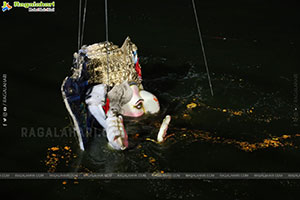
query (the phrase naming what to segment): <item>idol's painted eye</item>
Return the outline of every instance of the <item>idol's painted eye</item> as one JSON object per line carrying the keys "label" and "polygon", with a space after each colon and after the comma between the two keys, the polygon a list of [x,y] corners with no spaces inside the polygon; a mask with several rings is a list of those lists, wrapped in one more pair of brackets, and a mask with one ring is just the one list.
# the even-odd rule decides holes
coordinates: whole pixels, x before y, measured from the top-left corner
{"label": "idol's painted eye", "polygon": [[114,140],[116,140],[120,137],[122,137],[120,135],[116,135],[114,138]]}
{"label": "idol's painted eye", "polygon": [[134,106],[135,108],[140,109],[143,107],[143,103],[141,102],[138,103],[138,104]]}
{"label": "idol's painted eye", "polygon": [[118,135],[114,137],[114,141],[118,139],[118,138],[122,136]]}
{"label": "idol's painted eye", "polygon": [[139,99],[134,106],[135,108],[140,110],[141,108],[142,110],[143,104],[144,99],[143,101],[143,99]]}

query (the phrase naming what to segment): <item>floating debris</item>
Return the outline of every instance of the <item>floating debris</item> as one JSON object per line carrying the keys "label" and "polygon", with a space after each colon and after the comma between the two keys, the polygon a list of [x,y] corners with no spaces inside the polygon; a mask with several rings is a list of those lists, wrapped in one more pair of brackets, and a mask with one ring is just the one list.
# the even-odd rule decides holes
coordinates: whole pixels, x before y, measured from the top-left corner
{"label": "floating debris", "polygon": [[[254,112],[255,109],[252,105],[250,108],[246,108],[239,110],[232,109],[228,108],[220,108],[207,105],[201,102],[196,103],[192,102],[192,103],[186,105],[187,109],[192,109],[196,107],[203,108],[220,112],[226,113],[232,116],[240,116],[247,117],[243,119],[249,119],[261,122],[264,122],[269,123],[275,120],[279,120],[281,118],[278,116],[274,116],[270,114],[260,114],[260,115]],[[182,116],[185,119],[190,119],[190,115],[185,112]],[[185,104],[187,102],[182,102],[182,104]]]}
{"label": "floating debris", "polygon": [[185,118],[189,117],[189,115],[185,113],[183,115],[184,119]]}
{"label": "floating debris", "polygon": [[44,162],[45,164],[48,168],[48,172],[55,172],[57,168],[59,163],[64,163],[67,167],[68,165],[68,164],[72,158],[76,158],[78,156],[74,154],[73,155],[71,148],[68,146],[61,147],[57,146],[53,147],[48,148],[46,159]]}
{"label": "floating debris", "polygon": [[49,149],[53,150],[51,151],[56,151],[60,149],[57,147],[53,147]]}
{"label": "floating debris", "polygon": [[240,116],[244,113],[242,111],[235,111],[231,114]]}
{"label": "floating debris", "polygon": [[193,109],[193,108],[197,107],[197,104],[193,102],[189,104],[188,103],[186,107],[189,109]]}
{"label": "floating debris", "polygon": [[[259,149],[272,148],[286,147],[290,147],[299,148],[291,141],[293,138],[300,137],[300,134],[296,134],[290,135],[285,134],[281,136],[276,137],[271,135],[267,138],[264,139],[260,142],[256,142],[252,143],[247,141],[242,141],[234,139],[227,138],[223,138],[219,136],[214,136],[214,134],[209,132],[198,130],[188,130],[185,128],[181,128],[176,130],[176,137],[179,137],[183,138],[191,142],[196,142],[200,140],[203,140],[209,142],[223,144],[234,145],[238,147],[240,149],[247,152],[251,152]],[[176,142],[176,138],[172,141]]]}
{"label": "floating debris", "polygon": [[70,150],[70,147],[66,146],[63,148],[66,150]]}
{"label": "floating debris", "polygon": [[149,162],[152,163],[156,162],[155,158],[151,157],[149,157]]}

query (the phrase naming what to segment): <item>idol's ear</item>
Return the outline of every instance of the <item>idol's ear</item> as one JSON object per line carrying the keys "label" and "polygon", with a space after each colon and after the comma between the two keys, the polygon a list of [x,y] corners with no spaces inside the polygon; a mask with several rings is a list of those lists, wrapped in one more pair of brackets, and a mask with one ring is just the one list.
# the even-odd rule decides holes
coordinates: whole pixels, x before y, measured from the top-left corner
{"label": "idol's ear", "polygon": [[123,43],[122,47],[121,48],[123,49],[129,46],[131,42],[131,40],[129,36],[127,36],[127,37]]}
{"label": "idol's ear", "polygon": [[146,113],[154,114],[159,112],[160,108],[159,102],[157,98],[151,93],[147,91],[143,90],[141,90],[140,93],[141,96],[144,100],[144,108]]}
{"label": "idol's ear", "polygon": [[136,45],[132,43],[130,37],[128,36],[125,40],[121,48],[125,54],[131,54],[132,52],[137,50],[137,49]]}

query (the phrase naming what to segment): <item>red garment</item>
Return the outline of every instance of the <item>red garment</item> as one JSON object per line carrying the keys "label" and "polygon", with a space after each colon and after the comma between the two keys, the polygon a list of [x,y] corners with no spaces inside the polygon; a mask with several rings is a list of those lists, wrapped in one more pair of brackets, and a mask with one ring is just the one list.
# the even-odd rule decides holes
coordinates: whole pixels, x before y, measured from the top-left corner
{"label": "red garment", "polygon": [[106,103],[103,107],[104,112],[105,110],[105,113],[106,115],[110,107],[109,106],[109,100],[107,97],[106,102]]}
{"label": "red garment", "polygon": [[135,69],[137,73],[139,78],[141,79],[142,78],[142,74],[141,69],[139,65],[139,59],[138,57],[135,67]]}

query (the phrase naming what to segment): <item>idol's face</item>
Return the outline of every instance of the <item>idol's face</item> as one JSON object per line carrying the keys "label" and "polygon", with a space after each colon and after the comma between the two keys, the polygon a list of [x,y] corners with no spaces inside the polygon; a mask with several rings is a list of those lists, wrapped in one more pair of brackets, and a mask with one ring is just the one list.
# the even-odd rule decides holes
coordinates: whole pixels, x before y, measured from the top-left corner
{"label": "idol's face", "polygon": [[131,100],[126,104],[122,106],[122,115],[132,117],[139,117],[146,113],[148,113],[152,114],[157,113],[160,109],[159,103],[157,98],[152,94],[150,92],[143,90],[141,90],[135,85],[130,86],[130,87],[133,93]]}
{"label": "idol's face", "polygon": [[144,108],[144,100],[140,94],[140,92],[139,88],[135,85],[130,86],[130,87],[133,93],[131,100],[126,104],[122,106],[122,115],[132,117],[138,117],[142,116],[145,113]]}

